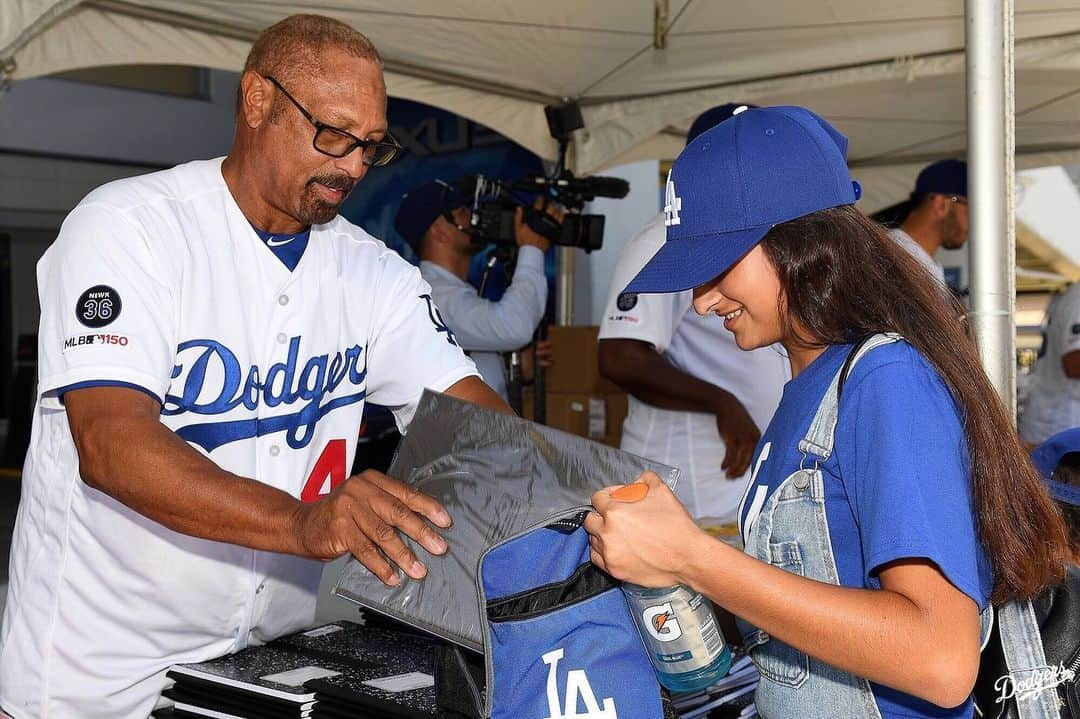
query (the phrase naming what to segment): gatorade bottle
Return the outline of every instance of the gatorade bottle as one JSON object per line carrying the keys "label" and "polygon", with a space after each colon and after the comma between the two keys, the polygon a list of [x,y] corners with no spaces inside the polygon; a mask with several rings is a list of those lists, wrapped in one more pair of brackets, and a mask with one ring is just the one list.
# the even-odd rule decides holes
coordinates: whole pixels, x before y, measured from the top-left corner
{"label": "gatorade bottle", "polygon": [[710,603],[704,596],[682,585],[652,589],[624,583],[623,590],[633,618],[662,685],[673,692],[683,692],[699,690],[714,684],[729,672],[731,661],[731,651],[724,641]]}
{"label": "gatorade bottle", "polygon": [[[724,641],[711,605],[703,595],[682,585],[651,589],[624,582],[622,588],[632,616],[662,685],[673,692],[696,691],[714,684],[729,672],[731,661],[731,651]],[[628,502],[641,501],[647,494],[649,486],[641,481],[618,488],[611,494],[613,499]]]}

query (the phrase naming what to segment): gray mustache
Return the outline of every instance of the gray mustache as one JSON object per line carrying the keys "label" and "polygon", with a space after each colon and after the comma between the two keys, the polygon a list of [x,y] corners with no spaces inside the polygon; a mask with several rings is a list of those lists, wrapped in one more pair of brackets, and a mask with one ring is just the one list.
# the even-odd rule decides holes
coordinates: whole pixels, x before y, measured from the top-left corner
{"label": "gray mustache", "polygon": [[356,183],[350,178],[343,176],[317,176],[310,179],[307,184],[310,185],[316,182],[330,188],[342,191],[348,194],[353,189]]}

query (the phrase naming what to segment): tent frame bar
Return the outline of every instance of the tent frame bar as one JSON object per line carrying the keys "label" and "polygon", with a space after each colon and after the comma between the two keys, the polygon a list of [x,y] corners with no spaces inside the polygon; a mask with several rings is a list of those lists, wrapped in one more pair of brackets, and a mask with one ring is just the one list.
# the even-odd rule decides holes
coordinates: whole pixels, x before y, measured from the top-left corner
{"label": "tent frame bar", "polygon": [[[87,0],[81,5],[95,10],[114,13],[132,18],[165,24],[249,43],[257,37],[260,31],[232,24],[206,21],[186,13],[145,7],[126,0]],[[406,76],[478,91],[491,92],[505,97],[542,104],[556,104],[563,99],[555,96],[455,74],[436,71],[410,64],[384,58],[383,64],[386,71]],[[38,27],[36,23],[6,52],[11,55],[38,33]],[[63,8],[68,11],[75,9],[77,2]]]}
{"label": "tent frame bar", "polygon": [[[895,71],[899,67],[918,75],[918,63],[928,61],[965,61],[965,48],[952,49],[885,59],[880,59],[760,76],[641,94],[609,95],[599,95],[586,97],[579,100],[582,107],[668,96],[674,96],[728,88],[737,88],[741,92],[749,85],[798,80],[827,74],[857,71]],[[1016,46],[1025,50],[1038,50],[1043,45],[1080,38],[1080,32],[1070,31],[1062,33],[1034,36],[1017,42]]]}

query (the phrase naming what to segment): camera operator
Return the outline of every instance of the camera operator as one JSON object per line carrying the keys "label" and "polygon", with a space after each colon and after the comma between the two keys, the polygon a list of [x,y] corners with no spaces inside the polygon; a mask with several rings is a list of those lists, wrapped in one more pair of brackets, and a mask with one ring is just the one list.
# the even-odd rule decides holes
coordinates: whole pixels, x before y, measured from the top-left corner
{"label": "camera operator", "polygon": [[[516,267],[511,283],[498,302],[483,299],[467,280],[471,260],[486,246],[470,236],[468,201],[454,187],[436,179],[405,194],[395,220],[395,227],[421,259],[420,273],[432,288],[432,299],[458,343],[472,358],[486,383],[506,400],[507,386],[504,362],[500,353],[517,350],[529,344],[546,308],[548,287],[544,271],[544,255],[551,242],[524,223],[522,207],[516,208],[514,234],[518,250]],[[553,206],[546,211],[558,220],[562,217]]]}

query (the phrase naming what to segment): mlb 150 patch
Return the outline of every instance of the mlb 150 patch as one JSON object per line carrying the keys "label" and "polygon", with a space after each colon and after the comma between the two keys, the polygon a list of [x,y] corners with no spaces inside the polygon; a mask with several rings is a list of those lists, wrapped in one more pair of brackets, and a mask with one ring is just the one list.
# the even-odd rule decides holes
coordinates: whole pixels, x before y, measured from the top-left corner
{"label": "mlb 150 patch", "polygon": [[63,345],[63,352],[79,347],[92,346],[115,345],[121,347],[126,347],[129,343],[128,336],[111,334],[98,333],[81,335],[65,338]]}
{"label": "mlb 150 patch", "polygon": [[90,288],[81,294],[76,305],[75,311],[78,321],[85,326],[93,328],[103,327],[111,323],[119,316],[122,305],[118,292],[109,286],[98,285]]}

